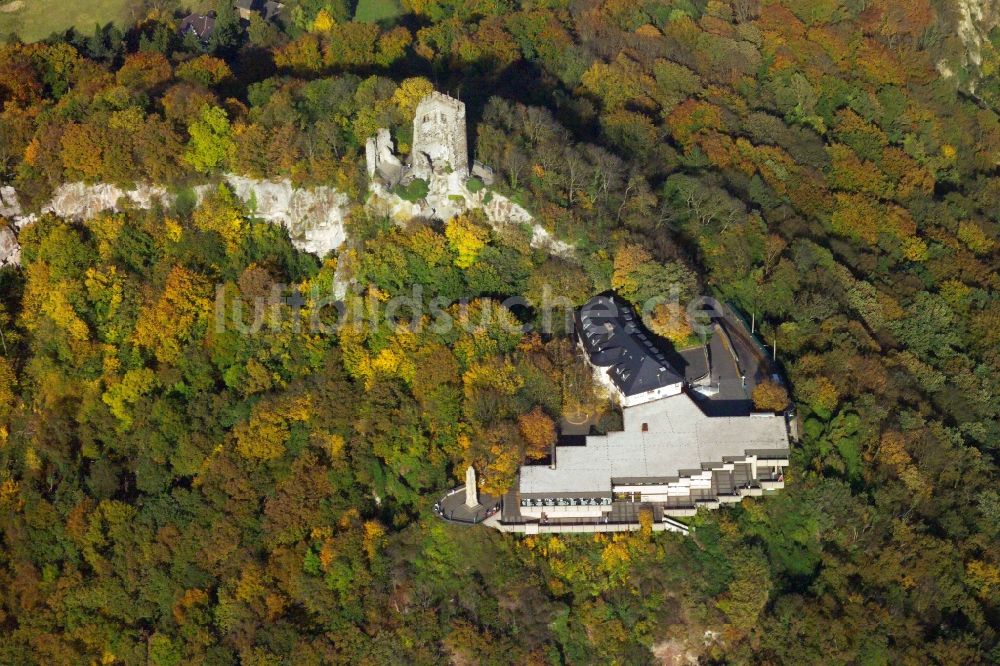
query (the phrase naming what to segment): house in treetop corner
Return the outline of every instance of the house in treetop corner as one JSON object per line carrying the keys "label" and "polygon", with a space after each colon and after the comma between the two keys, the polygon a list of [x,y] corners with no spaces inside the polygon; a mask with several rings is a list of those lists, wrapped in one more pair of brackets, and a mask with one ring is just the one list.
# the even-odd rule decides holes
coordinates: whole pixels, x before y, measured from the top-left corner
{"label": "house in treetop corner", "polygon": [[216,20],[213,12],[207,14],[190,14],[182,19],[181,23],[178,30],[178,34],[183,38],[190,35],[197,39],[201,44],[208,44],[214,30]]}
{"label": "house in treetop corner", "polygon": [[684,377],[669,363],[664,354],[642,329],[638,315],[621,300],[608,295],[600,295],[592,299],[574,315],[578,343],[594,373],[595,380],[607,389],[622,408],[630,407],[654,400],[680,394],[684,386]]}
{"label": "house in treetop corner", "polygon": [[236,0],[235,7],[241,19],[245,21],[249,22],[254,15],[258,15],[266,21],[272,21],[276,19],[284,7],[282,3],[276,2],[272,0]]}

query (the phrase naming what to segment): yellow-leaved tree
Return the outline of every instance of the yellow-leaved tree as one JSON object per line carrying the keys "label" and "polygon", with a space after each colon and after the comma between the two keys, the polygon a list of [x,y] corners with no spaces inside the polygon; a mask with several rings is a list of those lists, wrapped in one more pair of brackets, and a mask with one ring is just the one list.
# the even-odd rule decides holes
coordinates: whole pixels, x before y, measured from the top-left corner
{"label": "yellow-leaved tree", "polygon": [[184,344],[197,337],[199,330],[206,325],[211,313],[210,284],[207,278],[181,266],[174,266],[168,275],[163,291],[154,302],[146,304],[139,312],[133,339],[137,345],[152,352],[161,363],[172,363],[179,357]]}
{"label": "yellow-leaved tree", "polygon": [[7,430],[6,429],[9,416],[16,403],[17,397],[15,390],[17,386],[17,379],[13,368],[9,361],[4,357],[0,356],[0,448],[5,443]]}
{"label": "yellow-leaved tree", "polygon": [[241,423],[233,428],[237,452],[247,460],[266,461],[280,457],[285,451],[285,446],[291,434],[291,428],[294,423],[307,421],[310,416],[311,400],[306,396],[284,396],[277,398],[266,398],[256,403],[252,409],[249,421]]}
{"label": "yellow-leaved tree", "polygon": [[111,412],[118,420],[122,430],[127,430],[133,423],[133,407],[140,399],[154,388],[156,380],[153,371],[147,368],[139,368],[127,371],[120,381],[108,387],[102,396],[102,400],[109,408]]}
{"label": "yellow-leaved tree", "polygon": [[634,292],[637,288],[633,275],[638,268],[652,260],[650,253],[640,245],[632,244],[621,247],[615,254],[612,279],[612,286],[617,292],[628,293]]}
{"label": "yellow-leaved tree", "polygon": [[392,95],[391,101],[398,109],[401,121],[408,124],[412,122],[414,117],[416,108],[422,98],[434,91],[433,84],[424,77],[410,77],[402,81]]}
{"label": "yellow-leaved tree", "polygon": [[556,440],[556,429],[553,420],[537,405],[532,411],[519,417],[518,423],[521,434],[526,443],[526,453],[529,458],[542,458],[549,452],[551,446]]}
{"label": "yellow-leaved tree", "polygon": [[740,638],[757,625],[759,616],[766,606],[772,584],[769,575],[766,557],[756,549],[735,550],[732,557],[733,578],[726,591],[715,604],[726,615],[728,622],[726,627],[727,633],[734,638]]}
{"label": "yellow-leaved tree", "polygon": [[192,217],[194,224],[203,231],[218,233],[225,241],[228,253],[238,248],[246,231],[246,224],[240,205],[226,186],[220,184],[214,193],[206,198],[200,206],[194,210]]}
{"label": "yellow-leaved tree", "polygon": [[489,236],[487,230],[474,224],[467,216],[460,216],[448,223],[445,233],[451,247],[458,255],[454,262],[456,266],[463,269],[468,268],[474,264],[480,253],[485,246]]}
{"label": "yellow-leaved tree", "polygon": [[672,302],[658,304],[653,310],[648,322],[651,330],[661,336],[669,340],[676,345],[681,345],[688,341],[693,333],[685,308],[678,303]]}
{"label": "yellow-leaved tree", "polygon": [[788,406],[789,400],[788,394],[785,388],[776,382],[769,380],[764,380],[757,385],[753,390],[752,397],[755,408],[766,411],[779,412],[783,411]]}
{"label": "yellow-leaved tree", "polygon": [[317,14],[312,24],[312,31],[322,33],[329,33],[333,28],[336,22],[327,9],[323,8]]}

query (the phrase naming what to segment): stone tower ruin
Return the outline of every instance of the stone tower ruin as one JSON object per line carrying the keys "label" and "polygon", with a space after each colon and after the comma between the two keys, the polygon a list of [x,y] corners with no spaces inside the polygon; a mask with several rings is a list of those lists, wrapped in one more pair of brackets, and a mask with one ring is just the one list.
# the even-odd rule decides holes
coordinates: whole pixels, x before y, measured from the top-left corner
{"label": "stone tower ruin", "polygon": [[463,179],[469,176],[469,163],[466,130],[465,104],[459,100],[435,91],[422,99],[417,107],[414,122],[410,175],[414,177],[430,180],[433,172],[444,173],[449,169]]}

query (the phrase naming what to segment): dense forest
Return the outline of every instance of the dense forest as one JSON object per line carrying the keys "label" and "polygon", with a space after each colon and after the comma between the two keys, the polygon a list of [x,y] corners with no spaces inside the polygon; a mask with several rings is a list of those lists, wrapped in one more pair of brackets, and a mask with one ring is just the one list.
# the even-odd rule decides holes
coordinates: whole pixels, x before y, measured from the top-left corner
{"label": "dense forest", "polygon": [[[884,0],[404,0],[405,14],[381,24],[357,22],[343,0],[299,0],[274,24],[255,17],[245,30],[226,1],[208,42],[178,36],[178,19],[153,9],[141,23],[0,46],[0,178],[36,211],[62,182],[158,183],[178,195],[173,206],[102,214],[84,223],[44,215],[20,232],[23,265],[0,271],[0,660],[3,664],[670,663],[976,664],[1000,662],[1000,402],[1000,176],[1000,29],[968,56],[955,28],[958,3]],[[584,391],[569,337],[522,332],[536,312],[500,310],[495,303],[512,294],[537,304],[546,284],[576,303],[610,287],[639,302],[668,282],[717,296],[755,319],[787,375],[802,431],[784,491],[693,519],[694,533],[518,537],[440,522],[429,508],[474,463],[487,491],[504,491],[523,459],[544,455],[559,415]],[[434,87],[468,103],[474,157],[496,169],[495,189],[524,206],[554,235],[575,245],[573,259],[548,256],[517,227],[498,232],[473,213],[444,225],[418,219],[402,225],[367,211],[364,141],[385,126],[407,152],[416,102]],[[230,173],[334,186],[354,199],[347,247],[324,259],[297,252],[283,229],[260,221],[221,184],[198,206],[191,189]],[[360,286],[347,300],[382,302],[421,283],[424,298],[471,299],[461,328],[300,326],[337,316],[314,296],[328,293],[339,266]],[[271,304],[257,332],[233,318],[217,325],[217,303],[251,314],[262,300]]]}

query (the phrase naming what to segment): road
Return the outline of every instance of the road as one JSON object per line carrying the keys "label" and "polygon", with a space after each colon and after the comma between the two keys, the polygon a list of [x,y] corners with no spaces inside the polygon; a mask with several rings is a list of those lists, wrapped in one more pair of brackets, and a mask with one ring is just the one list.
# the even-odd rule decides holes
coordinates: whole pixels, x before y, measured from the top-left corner
{"label": "road", "polygon": [[716,320],[726,331],[738,357],[741,370],[747,379],[747,385],[750,392],[755,385],[770,376],[772,372],[772,366],[771,359],[767,357],[753,340],[740,319],[733,315],[730,310],[726,308],[726,316]]}
{"label": "road", "polygon": [[713,318],[715,332],[709,342],[708,350],[711,361],[711,385],[718,388],[718,393],[710,398],[700,401],[705,411],[717,415],[745,415],[752,411],[751,395],[757,384],[770,376],[772,366],[770,360],[755,343],[741,321],[729,308],[724,306],[723,316]]}

